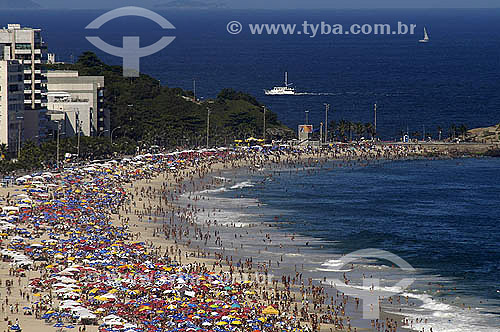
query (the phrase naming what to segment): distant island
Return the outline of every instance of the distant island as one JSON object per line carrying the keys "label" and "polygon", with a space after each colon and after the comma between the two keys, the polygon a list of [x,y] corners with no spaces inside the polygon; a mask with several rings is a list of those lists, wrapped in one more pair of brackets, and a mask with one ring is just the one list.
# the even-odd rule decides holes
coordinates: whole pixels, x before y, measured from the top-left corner
{"label": "distant island", "polygon": [[174,0],[169,2],[155,5],[155,9],[165,9],[169,8],[186,9],[216,9],[227,8],[227,4],[220,2],[209,2],[194,0]]}
{"label": "distant island", "polygon": [[0,9],[29,9],[40,8],[41,6],[37,3],[33,1],[29,0],[0,0]]}

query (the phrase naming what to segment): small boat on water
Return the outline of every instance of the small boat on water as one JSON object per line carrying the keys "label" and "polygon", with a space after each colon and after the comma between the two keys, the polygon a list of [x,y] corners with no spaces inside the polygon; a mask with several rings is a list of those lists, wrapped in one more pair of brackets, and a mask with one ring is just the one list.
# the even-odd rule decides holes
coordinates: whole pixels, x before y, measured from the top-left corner
{"label": "small boat on water", "polygon": [[295,89],[288,83],[287,76],[287,72],[285,72],[285,77],[284,86],[280,87],[276,86],[272,88],[274,89],[268,90],[264,90],[265,94],[268,95],[295,95]]}
{"label": "small boat on water", "polygon": [[428,43],[430,40],[426,29],[424,26],[424,38],[418,41],[421,43]]}

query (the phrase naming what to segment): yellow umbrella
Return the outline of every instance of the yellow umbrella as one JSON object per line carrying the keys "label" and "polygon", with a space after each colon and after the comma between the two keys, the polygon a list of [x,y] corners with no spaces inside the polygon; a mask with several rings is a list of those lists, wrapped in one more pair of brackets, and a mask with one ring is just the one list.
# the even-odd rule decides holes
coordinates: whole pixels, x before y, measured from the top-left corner
{"label": "yellow umbrella", "polygon": [[225,325],[229,324],[228,323],[224,321],[220,321],[215,324],[219,326]]}
{"label": "yellow umbrella", "polygon": [[269,306],[265,308],[262,312],[263,314],[270,315],[275,315],[279,314],[278,310],[277,310],[271,306]]}

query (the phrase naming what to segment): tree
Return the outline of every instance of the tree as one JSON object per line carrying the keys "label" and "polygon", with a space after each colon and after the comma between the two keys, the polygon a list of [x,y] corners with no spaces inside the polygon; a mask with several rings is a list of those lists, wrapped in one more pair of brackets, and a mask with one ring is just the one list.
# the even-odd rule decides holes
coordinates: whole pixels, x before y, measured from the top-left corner
{"label": "tree", "polygon": [[373,139],[375,134],[374,129],[374,127],[372,123],[369,122],[364,124],[366,134],[368,135],[366,136],[370,136],[371,139]]}
{"label": "tree", "polygon": [[337,130],[337,124],[335,120],[331,120],[329,124],[328,123],[327,141],[330,141],[334,139],[336,130]]}
{"label": "tree", "polygon": [[457,126],[454,124],[452,124],[450,128],[450,135],[452,139],[455,139],[456,138]]}
{"label": "tree", "polygon": [[346,140],[346,133],[349,129],[350,126],[348,121],[347,121],[343,119],[341,121],[340,119],[338,126],[338,130],[341,140],[344,141]]}
{"label": "tree", "polygon": [[358,140],[362,137],[365,131],[365,129],[364,125],[360,122],[357,122],[353,124],[354,130],[357,136]]}
{"label": "tree", "polygon": [[465,124],[462,124],[458,129],[458,130],[462,136],[462,139],[465,140],[467,135],[467,128]]}
{"label": "tree", "polygon": [[[246,93],[232,89],[223,89],[215,100],[199,103],[187,97],[193,94],[178,88],[171,88],[164,86],[159,86],[158,81],[152,77],[142,74],[138,77],[131,79],[122,77],[122,68],[118,66],[110,66],[104,63],[94,54],[90,52],[85,52],[79,58],[76,64],[50,65],[48,69],[69,69],[78,70],[81,75],[101,75],[105,77],[106,86],[104,98],[105,107],[111,110],[111,128],[122,127],[114,133],[114,138],[128,137],[137,142],[141,141],[147,144],[155,144],[174,147],[180,143],[185,144],[186,140],[195,146],[205,134],[207,125],[207,107],[211,108],[210,125],[211,136],[214,140],[222,141],[222,135],[230,140],[242,137],[239,135],[261,135],[263,130],[262,111],[261,104],[252,96]],[[290,138],[295,136],[294,132],[279,122],[276,114],[268,109],[266,113],[266,127],[268,134],[268,138]]]}
{"label": "tree", "polygon": [[6,144],[2,143],[4,144],[0,144],[0,157],[3,161],[6,157],[8,152],[8,148]]}

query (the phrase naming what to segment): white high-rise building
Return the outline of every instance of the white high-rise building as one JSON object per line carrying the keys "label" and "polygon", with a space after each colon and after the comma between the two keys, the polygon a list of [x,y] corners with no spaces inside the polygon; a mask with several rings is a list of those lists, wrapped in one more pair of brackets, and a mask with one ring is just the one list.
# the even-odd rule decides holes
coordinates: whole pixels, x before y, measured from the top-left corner
{"label": "white high-rise building", "polygon": [[73,136],[79,131],[81,135],[92,136],[109,135],[110,120],[109,111],[104,108],[104,76],[80,76],[78,71],[55,70],[47,72],[48,109],[52,119],[56,113],[65,112],[65,118],[66,136]]}
{"label": "white high-rise building", "polygon": [[24,103],[24,94],[23,65],[16,60],[0,60],[0,144],[6,144],[9,150],[13,151],[17,150],[18,145],[23,138]]}
{"label": "white high-rise building", "polygon": [[0,30],[0,57],[5,60],[18,60],[23,66],[24,100],[25,109],[24,122],[24,134],[26,138],[36,140],[39,135],[39,112],[45,107],[47,102],[46,91],[46,79],[43,74],[42,63],[46,62],[46,45],[43,41],[41,34],[41,29],[35,29],[21,26],[20,24],[8,24],[8,26]]}

